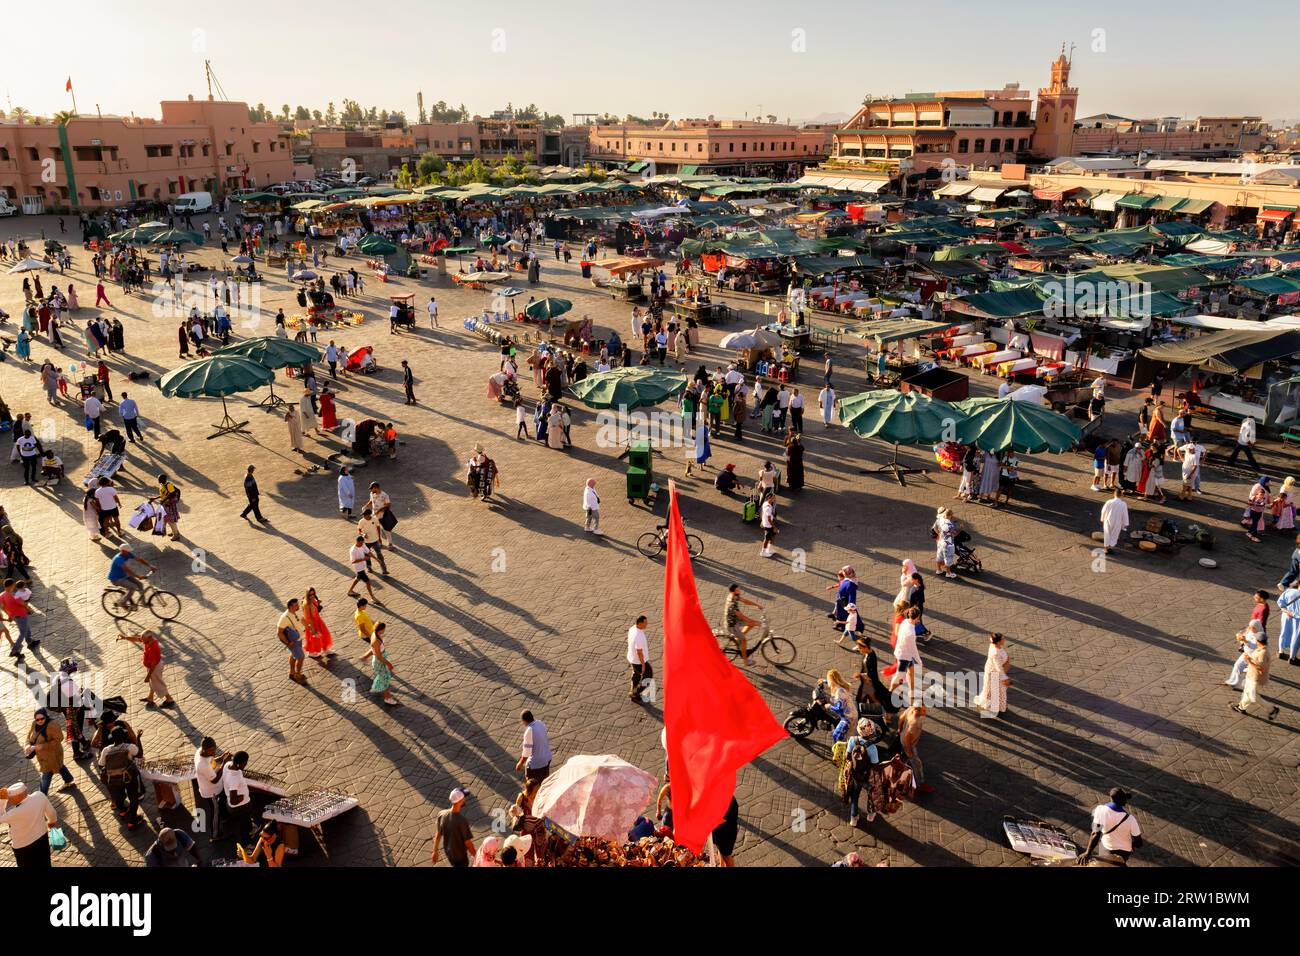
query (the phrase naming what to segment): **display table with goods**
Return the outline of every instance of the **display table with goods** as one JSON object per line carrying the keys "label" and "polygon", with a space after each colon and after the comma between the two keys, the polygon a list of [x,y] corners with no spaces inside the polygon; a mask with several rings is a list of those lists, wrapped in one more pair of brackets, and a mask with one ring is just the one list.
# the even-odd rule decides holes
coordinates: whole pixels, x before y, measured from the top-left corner
{"label": "display table with goods", "polygon": [[285,837],[286,851],[296,854],[298,845],[297,828],[306,828],[310,830],[327,859],[329,854],[322,828],[325,823],[360,805],[358,799],[340,790],[329,788],[310,788],[283,797],[265,808],[262,814],[263,819],[280,823]]}

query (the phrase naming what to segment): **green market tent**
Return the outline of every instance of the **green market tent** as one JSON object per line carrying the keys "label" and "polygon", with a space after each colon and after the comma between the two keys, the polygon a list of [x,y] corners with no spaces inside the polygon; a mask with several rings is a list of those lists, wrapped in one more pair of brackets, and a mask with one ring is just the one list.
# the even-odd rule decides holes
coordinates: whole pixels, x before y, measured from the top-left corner
{"label": "green market tent", "polygon": [[1300,278],[1291,278],[1277,274],[1269,274],[1249,278],[1236,280],[1235,285],[1248,290],[1256,295],[1267,296],[1280,295],[1300,291]]}
{"label": "green market tent", "polygon": [[900,466],[897,456],[899,444],[922,445],[949,440],[965,416],[955,405],[913,391],[905,393],[891,389],[870,391],[846,398],[838,402],[840,422],[861,437],[878,439],[894,443],[894,452],[892,460],[875,470],[891,472],[900,485],[904,483],[903,476],[917,470]]}
{"label": "green market tent", "polygon": [[[274,370],[291,366],[299,366],[320,360],[321,351],[312,345],[273,335],[248,339],[216,350],[214,356],[226,355],[246,358],[269,370]],[[274,392],[274,383],[272,378],[270,395],[258,404],[269,407],[285,404]]]}
{"label": "green market tent", "polygon": [[592,408],[620,408],[626,410],[655,405],[679,394],[687,387],[687,376],[680,372],[643,366],[632,366],[591,374],[569,388],[569,392]]}
{"label": "green market tent", "polygon": [[935,261],[945,261],[972,258],[989,255],[1007,256],[1011,254],[1007,248],[997,243],[969,243],[971,244],[947,246],[936,251],[933,257]]}
{"label": "green market tent", "polygon": [[1139,350],[1138,361],[1133,373],[1133,386],[1138,389],[1149,383],[1152,371],[1163,364],[1196,366],[1211,372],[1226,374],[1240,373],[1266,361],[1284,358],[1300,351],[1300,330],[1264,327],[1260,329],[1229,329],[1190,339],[1160,344]]}
{"label": "green market tent", "polygon": [[969,399],[954,403],[955,409],[965,417],[956,427],[954,440],[961,444],[975,446],[985,451],[997,453],[1009,448],[1021,453],[1064,452],[1076,447],[1082,436],[1082,429],[1067,417],[1045,406],[1031,402],[986,397]]}
{"label": "green market tent", "polygon": [[226,434],[246,432],[247,421],[237,422],[229,414],[225,399],[226,395],[253,390],[274,381],[274,373],[262,365],[242,356],[214,354],[210,357],[187,363],[165,374],[160,381],[159,386],[163,396],[188,398],[204,396],[221,397],[223,409],[223,420],[214,426],[215,431],[208,438]]}
{"label": "green market tent", "polygon": [[177,229],[166,229],[161,231],[157,231],[146,241],[152,245],[177,245],[187,243],[200,245],[204,242],[203,237],[200,233]]}
{"label": "green market tent", "polygon": [[391,254],[397,250],[397,245],[380,235],[372,233],[360,240],[357,245],[358,250],[368,255],[374,255],[383,256]]}
{"label": "green market tent", "polygon": [[990,318],[1000,319],[1026,316],[1043,313],[1045,298],[1032,289],[1017,289],[1001,292],[979,293],[954,301],[954,307],[960,311],[977,314]]}
{"label": "green market tent", "polygon": [[573,304],[568,300],[553,298],[544,298],[528,305],[525,310],[526,315],[537,320],[551,320],[570,311]]}
{"label": "green market tent", "polygon": [[163,231],[167,228],[137,226],[108,236],[114,243],[147,244],[152,241],[152,237]]}

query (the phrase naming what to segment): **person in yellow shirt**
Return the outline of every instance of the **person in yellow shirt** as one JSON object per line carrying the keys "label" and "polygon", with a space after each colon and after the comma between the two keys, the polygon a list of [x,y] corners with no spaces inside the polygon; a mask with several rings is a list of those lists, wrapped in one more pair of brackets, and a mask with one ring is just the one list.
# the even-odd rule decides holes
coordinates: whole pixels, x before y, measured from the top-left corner
{"label": "person in yellow shirt", "polygon": [[375,623],[368,613],[369,602],[365,597],[357,600],[357,609],[354,615],[354,619],[359,637],[369,646],[375,629]]}

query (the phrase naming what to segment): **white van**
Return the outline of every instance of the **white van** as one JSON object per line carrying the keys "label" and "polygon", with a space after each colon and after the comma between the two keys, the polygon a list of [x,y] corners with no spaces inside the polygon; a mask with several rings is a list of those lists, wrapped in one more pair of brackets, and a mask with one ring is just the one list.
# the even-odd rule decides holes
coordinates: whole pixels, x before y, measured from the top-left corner
{"label": "white van", "polygon": [[7,217],[17,215],[18,209],[6,196],[0,195],[0,217]]}
{"label": "white van", "polygon": [[210,211],[214,206],[211,192],[190,192],[179,195],[173,205],[174,212],[178,215],[188,214],[192,215]]}

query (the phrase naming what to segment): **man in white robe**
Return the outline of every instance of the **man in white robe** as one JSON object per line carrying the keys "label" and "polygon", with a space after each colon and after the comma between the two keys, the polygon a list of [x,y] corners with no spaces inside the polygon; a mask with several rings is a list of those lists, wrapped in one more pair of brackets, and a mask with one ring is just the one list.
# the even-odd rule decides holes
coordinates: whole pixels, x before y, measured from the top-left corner
{"label": "man in white robe", "polygon": [[1121,533],[1129,526],[1129,513],[1127,505],[1121,496],[1121,489],[1116,488],[1112,499],[1106,502],[1101,511],[1101,521],[1103,528],[1103,545],[1107,553],[1111,553],[1119,540]]}

